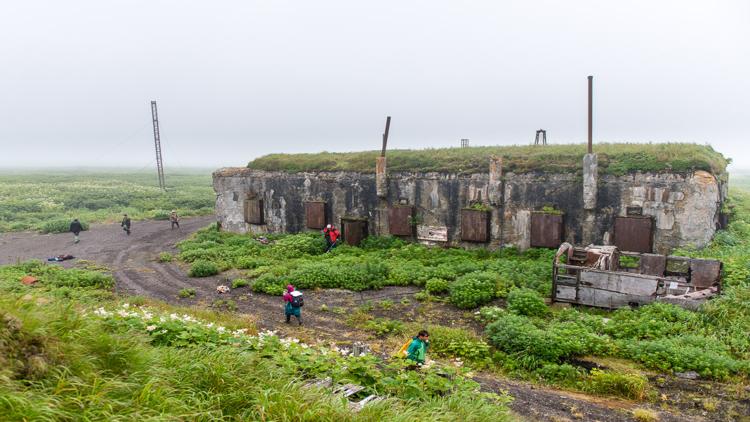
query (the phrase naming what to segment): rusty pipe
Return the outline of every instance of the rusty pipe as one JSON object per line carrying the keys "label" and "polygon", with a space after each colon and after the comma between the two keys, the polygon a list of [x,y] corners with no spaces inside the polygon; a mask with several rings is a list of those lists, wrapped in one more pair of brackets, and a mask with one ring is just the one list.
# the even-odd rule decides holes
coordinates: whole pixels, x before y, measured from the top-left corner
{"label": "rusty pipe", "polygon": [[588,79],[588,146],[587,150],[590,155],[593,151],[593,76],[589,74]]}

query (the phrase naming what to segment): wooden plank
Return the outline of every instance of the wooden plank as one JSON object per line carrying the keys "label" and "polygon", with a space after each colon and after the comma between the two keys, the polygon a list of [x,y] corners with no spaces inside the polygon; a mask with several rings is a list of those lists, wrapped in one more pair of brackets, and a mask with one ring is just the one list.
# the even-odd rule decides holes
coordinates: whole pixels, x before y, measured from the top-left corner
{"label": "wooden plank", "polygon": [[246,199],[244,202],[244,214],[245,222],[252,224],[260,225],[264,224],[264,217],[263,200],[261,199],[255,198],[253,199]]}
{"label": "wooden plank", "polygon": [[660,281],[653,278],[641,277],[637,274],[627,273],[616,273],[603,271],[583,270],[580,274],[581,284],[587,287],[606,290],[612,292],[620,292],[627,295],[648,296],[656,293]]}
{"label": "wooden plank", "polygon": [[589,287],[580,287],[578,293],[578,303],[584,305],[613,309],[632,306],[630,304],[642,305],[650,303],[654,301],[655,297],[612,292]]}

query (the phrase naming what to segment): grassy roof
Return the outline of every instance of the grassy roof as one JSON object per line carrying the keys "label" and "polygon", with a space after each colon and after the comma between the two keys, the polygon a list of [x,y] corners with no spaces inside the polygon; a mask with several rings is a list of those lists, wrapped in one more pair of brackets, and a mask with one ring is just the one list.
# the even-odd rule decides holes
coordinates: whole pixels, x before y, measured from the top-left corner
{"label": "grassy roof", "polygon": [[[497,146],[412,150],[391,150],[387,152],[388,172],[441,172],[465,174],[488,172],[489,156],[503,157],[503,172],[525,173],[530,172],[562,173],[580,171],[583,156],[586,152],[586,144],[568,144],[540,146]],[[704,170],[717,174],[724,172],[729,161],[710,146],[684,143],[648,144],[614,143],[610,144],[594,144],[594,150],[598,155],[599,173],[620,175],[632,172],[659,172],[663,171],[684,172]],[[379,151],[364,151],[362,152],[338,153],[325,152],[308,154],[272,154],[257,158],[247,165],[251,169],[292,172],[315,171],[352,171],[373,173]]]}

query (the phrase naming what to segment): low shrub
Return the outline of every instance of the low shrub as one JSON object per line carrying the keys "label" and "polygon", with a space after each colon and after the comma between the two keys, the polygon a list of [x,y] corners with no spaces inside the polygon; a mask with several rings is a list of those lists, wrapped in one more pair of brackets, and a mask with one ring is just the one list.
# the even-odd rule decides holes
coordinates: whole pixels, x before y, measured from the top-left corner
{"label": "low shrub", "polygon": [[219,273],[219,269],[217,265],[211,261],[200,260],[193,262],[189,271],[189,277],[206,277],[215,275]]}
{"label": "low shrub", "polygon": [[363,328],[374,333],[379,336],[398,335],[402,334],[406,328],[401,321],[381,318],[377,318],[368,321],[364,324]]}
{"label": "low shrub", "polygon": [[196,289],[194,288],[184,288],[179,291],[178,296],[181,298],[187,298],[194,297],[196,294]]}
{"label": "low shrub", "polygon": [[490,301],[495,298],[496,291],[496,287],[499,277],[495,274],[491,272],[474,272],[459,277],[454,283],[450,285],[450,302],[460,308],[465,309],[474,308]]}
{"label": "low shrub", "polygon": [[[40,227],[40,232],[45,233],[66,233],[70,231],[70,225],[72,221],[71,219],[54,219],[46,222]],[[83,230],[85,231],[89,230],[90,227],[88,223],[84,221],[80,221]]]}
{"label": "low shrub", "polygon": [[432,278],[426,281],[425,287],[426,291],[431,294],[437,294],[447,292],[449,288],[449,282],[443,279],[439,278]]}
{"label": "low shrub", "polygon": [[164,263],[172,262],[173,260],[173,256],[171,253],[167,252],[163,252],[159,254],[158,259],[159,262]]}
{"label": "low shrub", "polygon": [[516,314],[533,317],[541,317],[546,315],[549,311],[544,301],[535,290],[521,288],[523,289],[515,289],[510,292],[507,299],[508,303],[508,310]]}
{"label": "low shrub", "polygon": [[648,380],[644,375],[638,374],[628,374],[604,371],[594,368],[586,379],[580,384],[583,390],[591,393],[624,397],[636,400],[644,400],[650,390]]}
{"label": "low shrub", "polygon": [[281,296],[284,292],[287,284],[283,278],[272,274],[263,274],[252,283],[252,287],[253,291],[266,293],[267,294]]}
{"label": "low shrub", "polygon": [[232,283],[231,288],[234,289],[247,286],[251,283],[248,280],[240,278],[233,280]]}

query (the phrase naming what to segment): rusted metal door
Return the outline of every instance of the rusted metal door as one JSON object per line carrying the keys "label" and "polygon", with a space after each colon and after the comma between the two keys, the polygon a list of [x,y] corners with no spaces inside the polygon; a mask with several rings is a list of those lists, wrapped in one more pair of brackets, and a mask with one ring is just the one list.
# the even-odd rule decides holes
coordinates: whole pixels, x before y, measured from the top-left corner
{"label": "rusted metal door", "polygon": [[391,206],[388,211],[388,220],[389,232],[391,235],[404,236],[412,236],[414,231],[414,226],[412,223],[414,212],[414,206]]}
{"label": "rusted metal door", "polygon": [[308,201],[304,203],[305,211],[306,227],[314,229],[321,229],[325,227],[326,223],[325,206],[325,202],[321,201]]}
{"label": "rusted metal door", "polygon": [[621,251],[648,253],[652,253],[653,225],[653,221],[651,217],[615,217],[614,228],[614,243]]}
{"label": "rusted metal door", "polygon": [[244,202],[244,218],[246,223],[259,225],[264,224],[264,219],[263,200],[255,198],[256,199],[246,199]]}
{"label": "rusted metal door", "polygon": [[489,240],[490,226],[490,213],[486,211],[470,209],[461,209],[461,240],[472,242],[486,242]]}
{"label": "rusted metal door", "polygon": [[347,244],[354,246],[359,245],[362,240],[367,236],[367,221],[360,219],[342,219],[343,237]]}
{"label": "rusted metal door", "polygon": [[562,242],[563,236],[563,215],[549,214],[536,212],[531,215],[531,237],[530,246],[535,247],[558,248]]}

